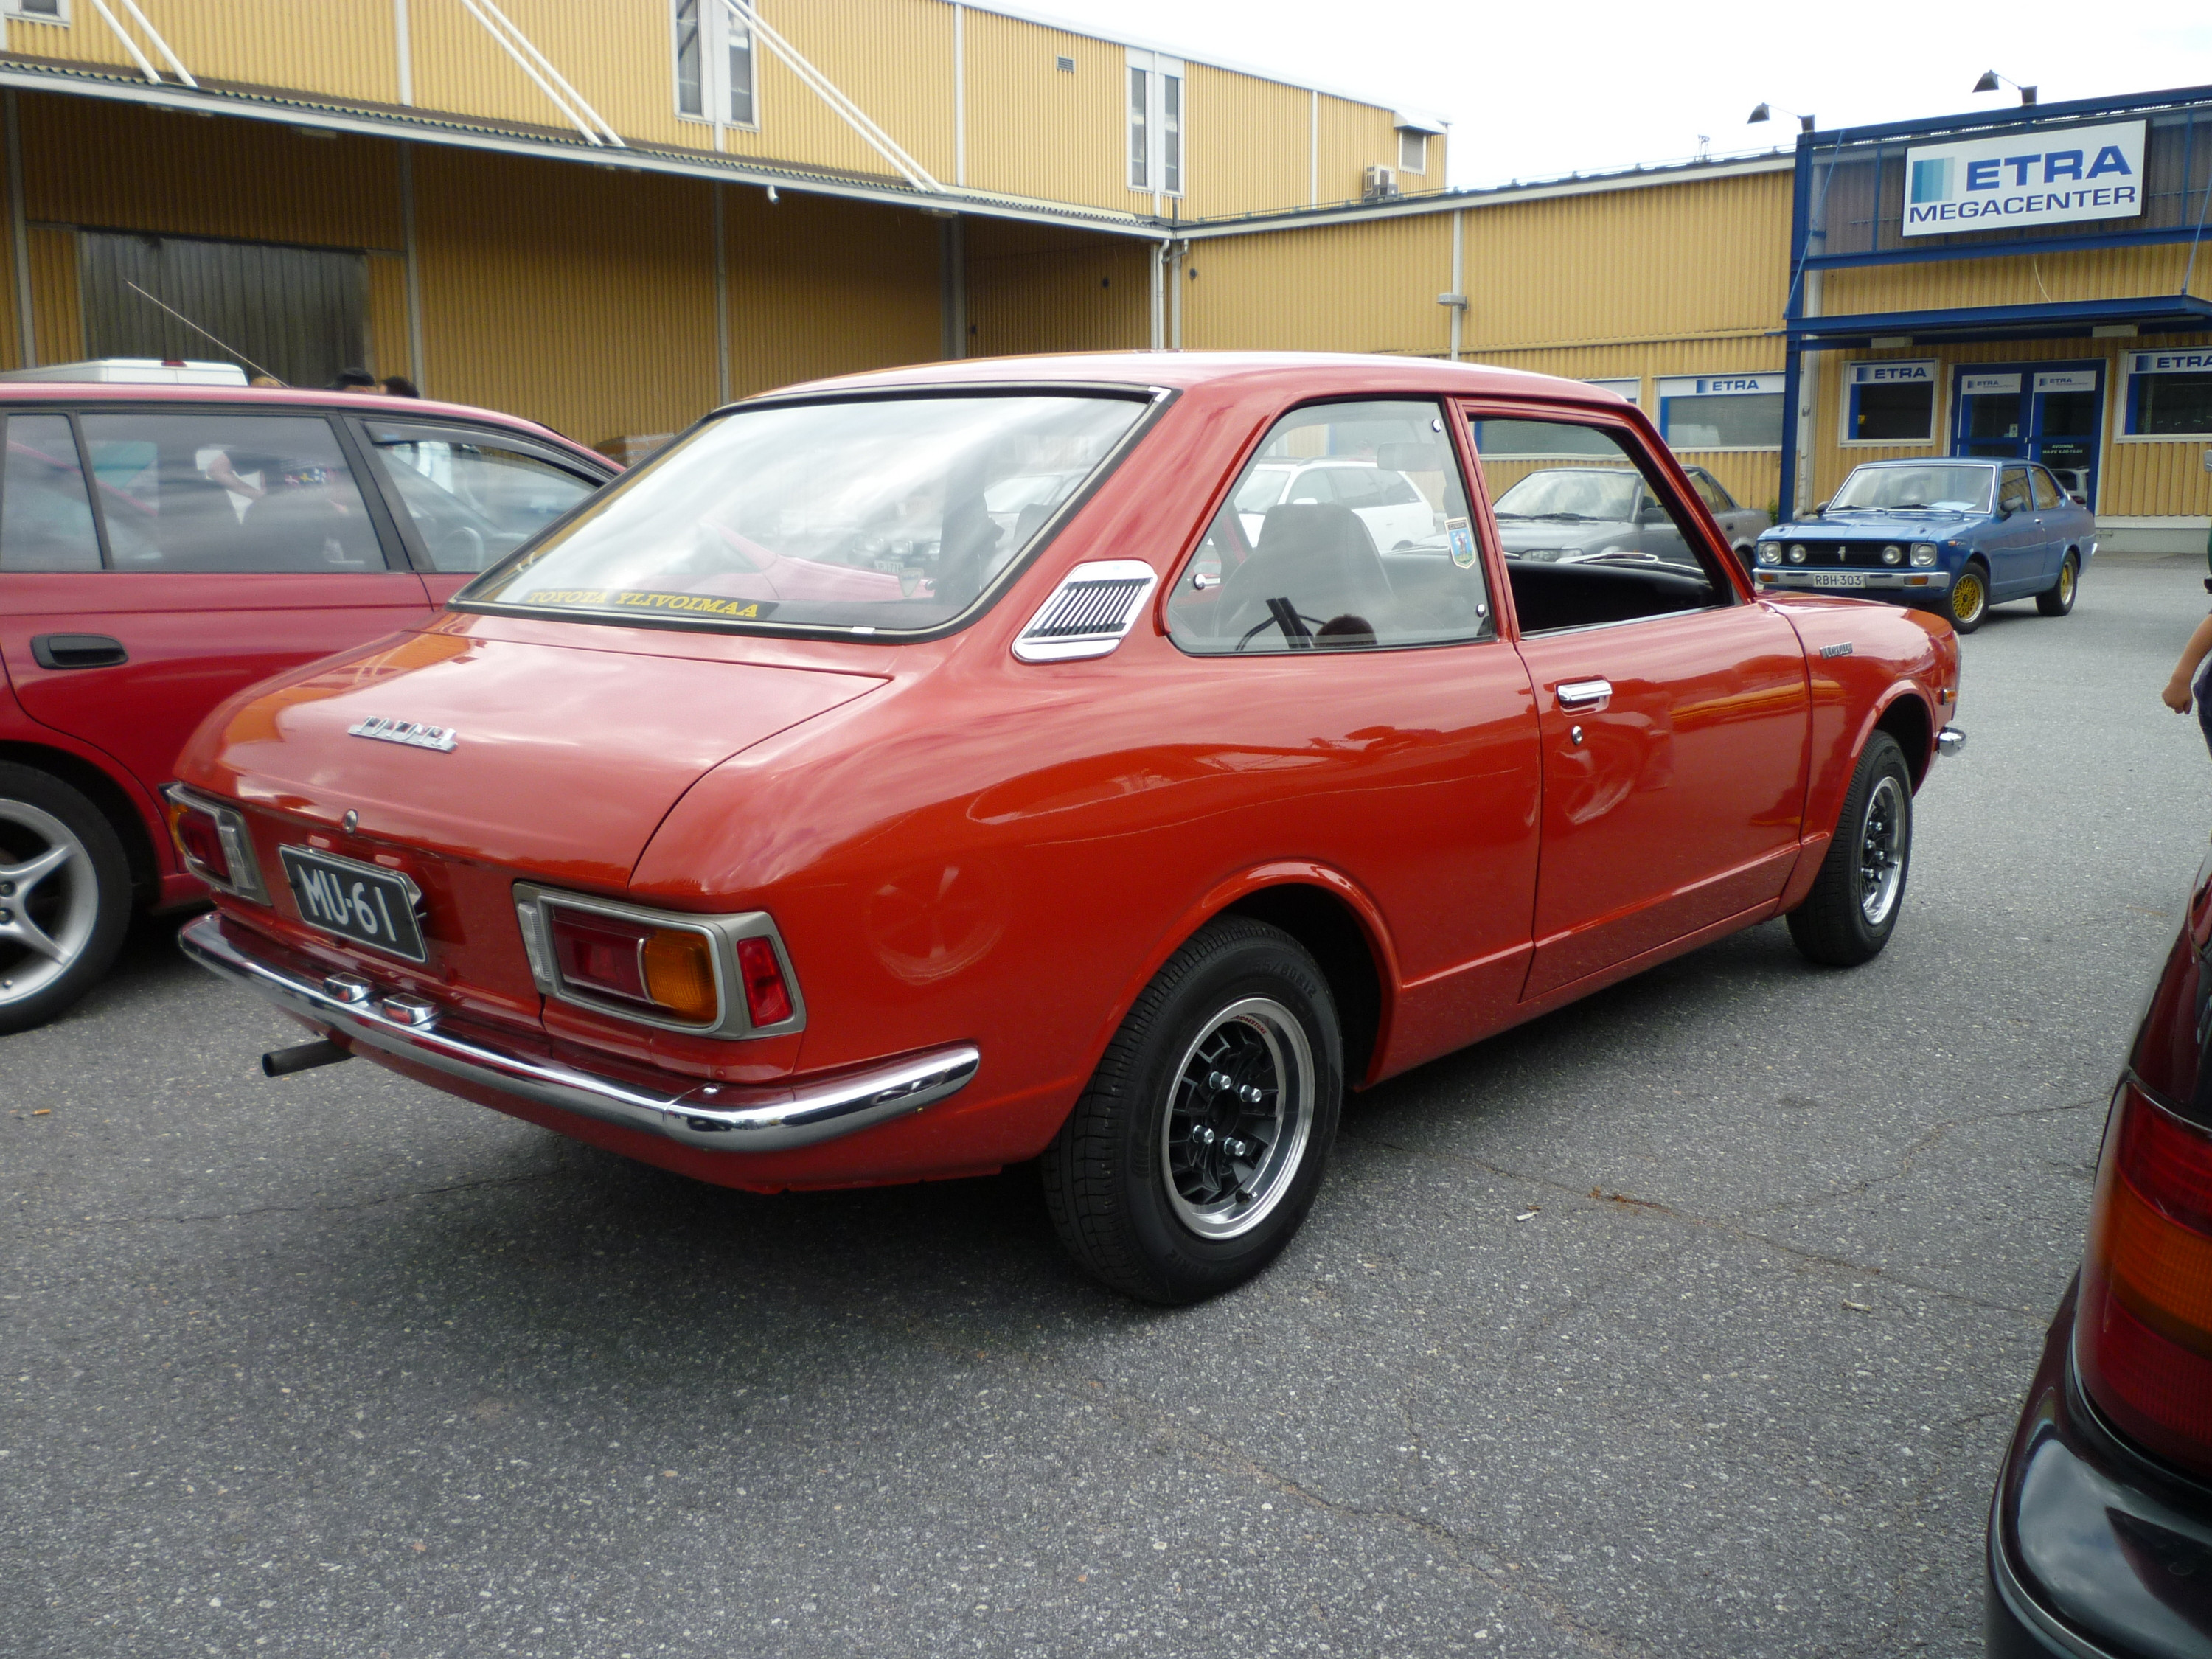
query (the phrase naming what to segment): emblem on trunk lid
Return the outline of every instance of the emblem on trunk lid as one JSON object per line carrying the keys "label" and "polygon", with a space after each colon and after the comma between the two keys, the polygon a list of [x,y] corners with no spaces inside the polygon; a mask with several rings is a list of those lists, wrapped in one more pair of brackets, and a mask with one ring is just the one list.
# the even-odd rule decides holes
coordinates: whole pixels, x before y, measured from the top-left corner
{"label": "emblem on trunk lid", "polygon": [[374,716],[365,718],[349,728],[348,734],[443,752],[451,752],[456,745],[458,734],[453,728],[448,728]]}

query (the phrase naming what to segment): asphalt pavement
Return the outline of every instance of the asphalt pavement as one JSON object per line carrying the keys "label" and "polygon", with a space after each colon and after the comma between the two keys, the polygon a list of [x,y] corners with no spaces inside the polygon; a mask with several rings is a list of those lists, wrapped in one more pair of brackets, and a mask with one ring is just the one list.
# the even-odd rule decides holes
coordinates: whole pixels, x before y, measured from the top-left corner
{"label": "asphalt pavement", "polygon": [[1091,1285],[1062,1257],[1032,1191],[1016,1177],[817,1196],[745,1197],[623,1162],[356,1063],[265,1082],[256,1060],[296,1030],[177,957],[171,926],[142,928],[120,972],[69,1018],[0,1047],[0,1652],[9,1656],[995,1655],[1977,1655],[1986,1500],[2047,1322],[2076,1264],[2106,1093],[2212,824],[2212,767],[2197,732],[2155,696],[2203,605],[2202,561],[2102,559],[2064,621],[2008,605],[1967,642],[1960,722],[1971,741],[1922,791],[1905,915],[1887,954],[1852,972],[1807,967],[1774,923],[1355,1098],[1321,1203],[1282,1261],[1237,1294],[1177,1312],[1135,1306]]}

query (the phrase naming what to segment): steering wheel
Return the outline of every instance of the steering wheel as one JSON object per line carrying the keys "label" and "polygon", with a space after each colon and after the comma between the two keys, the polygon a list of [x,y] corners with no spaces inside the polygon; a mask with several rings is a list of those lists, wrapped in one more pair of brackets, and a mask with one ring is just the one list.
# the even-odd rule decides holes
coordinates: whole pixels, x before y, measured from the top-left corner
{"label": "steering wheel", "polygon": [[1246,631],[1239,639],[1234,648],[1235,653],[1243,653],[1249,643],[1261,633],[1270,627],[1283,626],[1286,641],[1295,639],[1282,619],[1285,613],[1302,623],[1311,624],[1307,644],[1311,646],[1312,639],[1326,623],[1324,619],[1310,617],[1291,609],[1285,599],[1282,613],[1273,612]]}

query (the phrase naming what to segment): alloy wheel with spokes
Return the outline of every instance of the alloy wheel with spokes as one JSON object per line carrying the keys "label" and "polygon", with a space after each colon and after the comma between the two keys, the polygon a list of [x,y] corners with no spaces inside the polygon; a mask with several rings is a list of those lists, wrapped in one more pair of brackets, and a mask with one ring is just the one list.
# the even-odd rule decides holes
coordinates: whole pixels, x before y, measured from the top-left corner
{"label": "alloy wheel with spokes", "polygon": [[1107,1046],[1087,1087],[1039,1164],[1047,1206],[1063,1243],[1083,1267],[1111,1286],[1151,1302],[1189,1304],[1232,1288],[1261,1270],[1292,1237],[1319,1188],[1335,1133],[1342,1091],[1343,1046],[1330,981],[1297,938],[1257,918],[1228,915],[1202,926],[1154,975]]}
{"label": "alloy wheel with spokes", "polygon": [[1959,634],[1971,633],[1980,626],[1989,609],[1989,592],[1986,576],[1979,564],[1969,563],[1960,570],[1953,585],[1948,617]]}
{"label": "alloy wheel with spokes", "polygon": [[1894,777],[1885,775],[1875,781],[1868,802],[1859,839],[1860,908],[1869,926],[1878,927],[1888,920],[1902,888],[1905,862],[1902,834],[1905,813],[1904,793]]}
{"label": "alloy wheel with spokes", "polygon": [[113,830],[82,793],[47,775],[13,764],[0,764],[0,1032],[40,1024],[81,995],[112,961],[127,926],[130,902],[128,868]]}
{"label": "alloy wheel with spokes", "polygon": [[1270,999],[1258,996],[1233,1002],[1205,1027],[1186,1053],[1162,1127],[1161,1165],[1172,1211],[1193,1232],[1209,1238],[1232,1238],[1259,1224],[1279,1201],[1300,1159],[1313,1118],[1315,1085],[1312,1055],[1304,1031],[1289,1011]]}

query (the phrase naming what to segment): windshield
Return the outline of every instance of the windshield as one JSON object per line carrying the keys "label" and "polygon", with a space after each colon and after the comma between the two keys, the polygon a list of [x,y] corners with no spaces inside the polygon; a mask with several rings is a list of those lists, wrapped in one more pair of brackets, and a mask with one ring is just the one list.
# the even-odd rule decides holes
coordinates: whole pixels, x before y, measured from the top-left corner
{"label": "windshield", "polygon": [[1926,465],[1906,466],[1866,466],[1853,471],[1830,504],[1828,510],[1878,509],[1889,510],[1930,509],[1963,513],[1987,512],[1993,470],[1984,465]]}
{"label": "windshield", "polygon": [[1547,470],[1528,474],[1504,492],[1497,501],[1493,509],[1498,519],[1528,518],[1584,519],[1625,522],[1633,519],[1642,478],[1632,471],[1583,468]]}
{"label": "windshield", "polygon": [[743,410],[708,422],[624,478],[531,550],[478,580],[459,597],[466,603],[658,617],[700,623],[761,621],[873,631],[927,629],[959,615],[1020,556],[1053,513],[1104,460],[1146,410],[1141,398],[1048,393],[859,399]]}

